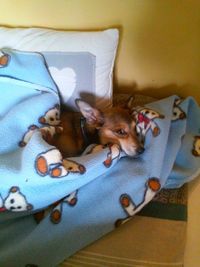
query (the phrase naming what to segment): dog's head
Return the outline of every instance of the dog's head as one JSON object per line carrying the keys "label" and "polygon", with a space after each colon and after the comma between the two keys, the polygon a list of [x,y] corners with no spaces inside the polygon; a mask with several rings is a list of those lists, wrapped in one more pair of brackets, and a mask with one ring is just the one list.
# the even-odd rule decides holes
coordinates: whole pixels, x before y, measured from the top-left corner
{"label": "dog's head", "polygon": [[85,118],[88,125],[97,129],[98,129],[99,136],[101,144],[106,144],[110,143],[114,144],[118,144],[123,151],[129,156],[136,156],[144,152],[144,148],[139,139],[136,132],[136,123],[134,117],[128,107],[113,107],[104,112],[98,109],[92,107],[87,103],[81,100],[77,99],[76,103],[80,111]]}

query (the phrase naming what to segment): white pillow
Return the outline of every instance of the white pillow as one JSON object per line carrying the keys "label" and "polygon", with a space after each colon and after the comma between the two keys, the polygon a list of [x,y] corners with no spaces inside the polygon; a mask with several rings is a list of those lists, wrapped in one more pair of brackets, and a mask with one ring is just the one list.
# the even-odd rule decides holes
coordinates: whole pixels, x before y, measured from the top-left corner
{"label": "white pillow", "polygon": [[110,29],[102,31],[88,32],[80,31],[58,31],[49,29],[35,28],[12,28],[0,27],[0,48],[8,47],[20,50],[29,51],[45,52],[48,51],[79,52],[88,52],[92,54],[96,57],[95,80],[96,84],[95,92],[96,98],[96,106],[106,108],[112,104],[112,89],[113,69],[114,63],[118,42],[118,29]]}

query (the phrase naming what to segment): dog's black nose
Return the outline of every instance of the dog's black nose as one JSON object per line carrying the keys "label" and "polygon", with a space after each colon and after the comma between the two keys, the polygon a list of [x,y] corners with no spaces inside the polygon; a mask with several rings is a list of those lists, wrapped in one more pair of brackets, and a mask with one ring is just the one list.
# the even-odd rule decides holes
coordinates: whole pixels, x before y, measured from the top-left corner
{"label": "dog's black nose", "polygon": [[138,148],[137,151],[138,154],[141,154],[145,151],[144,146],[143,148],[142,146]]}

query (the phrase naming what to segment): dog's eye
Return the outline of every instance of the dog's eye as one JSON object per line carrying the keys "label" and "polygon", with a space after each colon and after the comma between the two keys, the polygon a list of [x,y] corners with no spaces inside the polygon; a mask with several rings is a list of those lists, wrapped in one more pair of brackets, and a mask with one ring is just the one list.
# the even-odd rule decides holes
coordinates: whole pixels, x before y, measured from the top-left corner
{"label": "dog's eye", "polygon": [[126,136],[127,134],[127,132],[123,129],[119,129],[115,131],[116,134],[120,136]]}

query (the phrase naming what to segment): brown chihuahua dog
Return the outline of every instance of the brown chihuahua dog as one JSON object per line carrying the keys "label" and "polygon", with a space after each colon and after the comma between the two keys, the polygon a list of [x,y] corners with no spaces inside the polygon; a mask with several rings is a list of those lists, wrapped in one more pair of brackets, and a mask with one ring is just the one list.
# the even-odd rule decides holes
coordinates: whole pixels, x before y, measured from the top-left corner
{"label": "brown chihuahua dog", "polygon": [[94,108],[87,103],[77,98],[76,103],[81,113],[75,112],[61,112],[61,125],[63,128],[63,132],[56,135],[51,144],[57,147],[62,153],[63,157],[67,157],[76,156],[80,154],[86,146],[92,143],[109,144],[118,144],[122,150],[129,156],[133,157],[138,155],[144,152],[144,148],[142,143],[139,140],[138,136],[136,132],[136,125],[135,120],[128,107],[113,107],[104,112],[103,112],[98,109]]}

